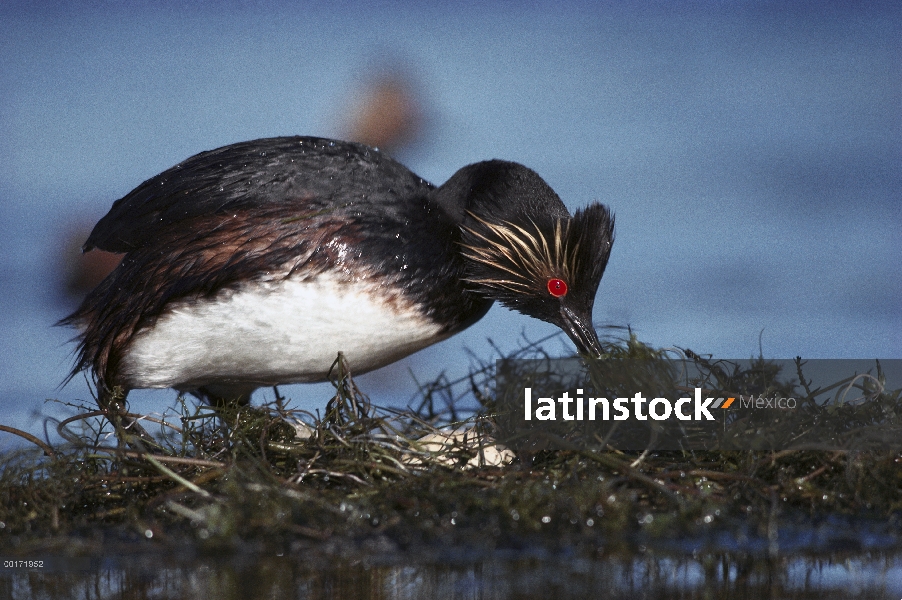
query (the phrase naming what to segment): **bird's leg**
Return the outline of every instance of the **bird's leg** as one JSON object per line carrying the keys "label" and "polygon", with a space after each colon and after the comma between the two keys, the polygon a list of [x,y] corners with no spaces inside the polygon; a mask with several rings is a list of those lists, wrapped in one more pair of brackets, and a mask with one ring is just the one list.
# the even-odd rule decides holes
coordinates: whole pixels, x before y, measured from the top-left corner
{"label": "bird's leg", "polygon": [[215,409],[216,414],[222,424],[230,430],[237,426],[244,414],[246,418],[249,412],[256,411],[250,405],[250,399],[254,388],[223,386],[214,384],[190,390],[191,394]]}
{"label": "bird's leg", "polygon": [[310,428],[296,426],[293,422],[286,420],[285,415],[280,409],[275,417],[268,408],[250,406],[250,399],[255,387],[249,386],[221,386],[211,385],[192,390],[190,393],[212,406],[225,430],[224,434],[231,443],[242,440],[248,441],[255,445],[259,444],[264,453],[269,442],[283,443],[291,441],[298,437],[307,438],[312,434]]}
{"label": "bird's leg", "polygon": [[250,399],[255,387],[239,387],[210,385],[198,388],[190,391],[191,394],[213,407],[217,409],[247,407],[250,403]]}
{"label": "bird's leg", "polygon": [[98,388],[98,405],[104,411],[107,418],[114,427],[119,441],[140,449],[143,444],[157,445],[156,441],[140,424],[137,420],[128,415],[126,400],[129,391],[119,386],[115,386],[111,389],[101,384]]}
{"label": "bird's leg", "polygon": [[328,373],[327,377],[336,389],[335,396],[327,403],[326,412],[326,418],[333,423],[343,423],[349,419],[356,420],[370,417],[371,407],[369,400],[357,387],[352,377],[350,366],[343,352],[339,352]]}

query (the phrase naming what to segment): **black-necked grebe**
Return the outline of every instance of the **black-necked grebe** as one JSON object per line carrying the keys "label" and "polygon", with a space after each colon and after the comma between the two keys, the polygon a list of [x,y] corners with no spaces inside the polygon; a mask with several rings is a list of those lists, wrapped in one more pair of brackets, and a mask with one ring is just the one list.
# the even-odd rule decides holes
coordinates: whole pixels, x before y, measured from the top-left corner
{"label": "black-necked grebe", "polygon": [[598,355],[602,350],[592,323],[593,301],[612,249],[614,220],[607,207],[597,202],[571,216],[557,194],[533,171],[517,163],[495,160],[465,166],[440,187],[431,185],[388,156],[360,144],[305,137],[286,137],[243,142],[199,154],[148,180],[114,204],[108,214],[98,222],[83,248],[125,253],[121,263],[64,322],[80,329],[77,363],[72,374],[89,368],[97,385],[100,404],[106,409],[113,389],[174,388],[216,400],[246,401],[255,387],[324,380],[340,350],[356,374],[376,369],[457,333],[481,318],[496,299],[509,308],[562,327],[583,354]]}

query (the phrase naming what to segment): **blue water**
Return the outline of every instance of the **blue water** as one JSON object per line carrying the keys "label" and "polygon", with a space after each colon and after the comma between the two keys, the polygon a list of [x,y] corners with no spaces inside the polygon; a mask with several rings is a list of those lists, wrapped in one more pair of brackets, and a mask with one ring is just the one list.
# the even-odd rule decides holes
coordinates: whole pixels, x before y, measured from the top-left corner
{"label": "blue water", "polygon": [[[92,223],[135,185],[196,152],[247,139],[292,134],[340,136],[349,100],[378,65],[400,64],[418,80],[428,117],[424,139],[398,157],[420,175],[439,184],[466,163],[495,157],[516,160],[536,169],[573,209],[595,199],[609,203],[617,214],[617,241],[594,308],[597,325],[629,325],[646,342],[742,359],[762,351],[769,357],[845,358],[902,357],[902,250],[902,9],[896,4],[701,2],[691,4],[556,2],[498,6],[388,2],[365,8],[324,3],[235,2],[0,3],[0,392],[0,422],[39,433],[43,415],[70,414],[44,399],[90,399],[82,378],[58,389],[71,363],[70,331],[51,326],[71,308],[58,298],[55,276],[61,236],[74,223]],[[405,404],[415,388],[409,369],[423,382],[445,369],[450,376],[464,375],[471,360],[466,348],[485,360],[494,357],[488,338],[504,350],[551,333],[552,327],[497,307],[469,331],[359,382],[379,400]],[[135,394],[138,409],[160,410],[173,402],[172,392]],[[292,385],[285,394],[321,407],[324,389]],[[549,349],[570,351],[564,339]]]}

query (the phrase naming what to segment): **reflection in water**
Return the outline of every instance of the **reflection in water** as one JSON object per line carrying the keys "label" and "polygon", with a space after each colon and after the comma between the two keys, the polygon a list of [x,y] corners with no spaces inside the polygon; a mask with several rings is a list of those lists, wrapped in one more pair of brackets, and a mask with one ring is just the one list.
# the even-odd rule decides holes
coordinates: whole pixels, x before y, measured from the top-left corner
{"label": "reflection in water", "polygon": [[828,559],[803,557],[774,560],[748,555],[699,555],[688,558],[650,556],[593,558],[532,556],[506,559],[498,557],[477,562],[449,561],[421,564],[385,564],[372,556],[361,560],[335,561],[302,553],[294,555],[240,556],[209,556],[181,561],[162,555],[125,559],[109,556],[94,560],[90,571],[77,561],[58,560],[53,571],[3,569],[0,573],[0,598],[179,598],[183,599],[322,598],[591,598],[677,598],[749,597],[754,598],[876,598],[899,597],[902,592],[902,558],[898,555],[875,555]]}

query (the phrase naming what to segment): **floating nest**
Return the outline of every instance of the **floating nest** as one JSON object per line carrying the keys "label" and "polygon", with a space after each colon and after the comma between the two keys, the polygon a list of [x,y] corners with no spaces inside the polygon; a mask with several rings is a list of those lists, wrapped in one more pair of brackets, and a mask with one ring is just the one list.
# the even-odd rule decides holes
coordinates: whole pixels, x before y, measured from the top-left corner
{"label": "floating nest", "polygon": [[[190,544],[205,550],[262,546],[312,547],[345,553],[377,544],[381,552],[442,552],[454,547],[485,553],[536,547],[592,554],[626,552],[657,546],[681,552],[688,546],[777,555],[808,542],[784,533],[800,526],[820,532],[815,550],[824,552],[876,543],[891,546],[898,541],[902,480],[900,392],[883,389],[884,377],[878,362],[869,377],[851,376],[830,389],[858,392],[860,402],[840,404],[816,401],[828,388],[811,389],[804,375],[805,362],[797,361],[796,384],[787,384],[763,358],[742,368],[684,351],[680,357],[696,366],[699,386],[741,394],[793,394],[800,407],[776,420],[765,414],[728,420],[732,430],[769,440],[769,445],[745,449],[697,449],[688,444],[675,450],[618,447],[616,439],[578,428],[549,431],[525,444],[510,436],[498,398],[495,364],[480,365],[459,382],[441,380],[424,387],[415,404],[406,410],[375,407],[355,384],[348,366],[339,356],[333,371],[334,394],[321,417],[295,410],[277,393],[275,403],[260,407],[227,407],[217,411],[182,398],[165,418],[133,414],[157,440],[149,445],[110,424],[99,411],[83,406],[56,427],[66,443],[53,444],[32,438],[35,445],[4,454],[0,471],[0,534],[15,553],[51,548],[88,549],[113,539],[153,545]],[[642,366],[628,376],[640,379],[670,368],[668,354],[630,339],[613,344],[606,359]],[[505,359],[547,359],[539,346],[532,345]],[[865,521],[877,537],[856,535]]]}

